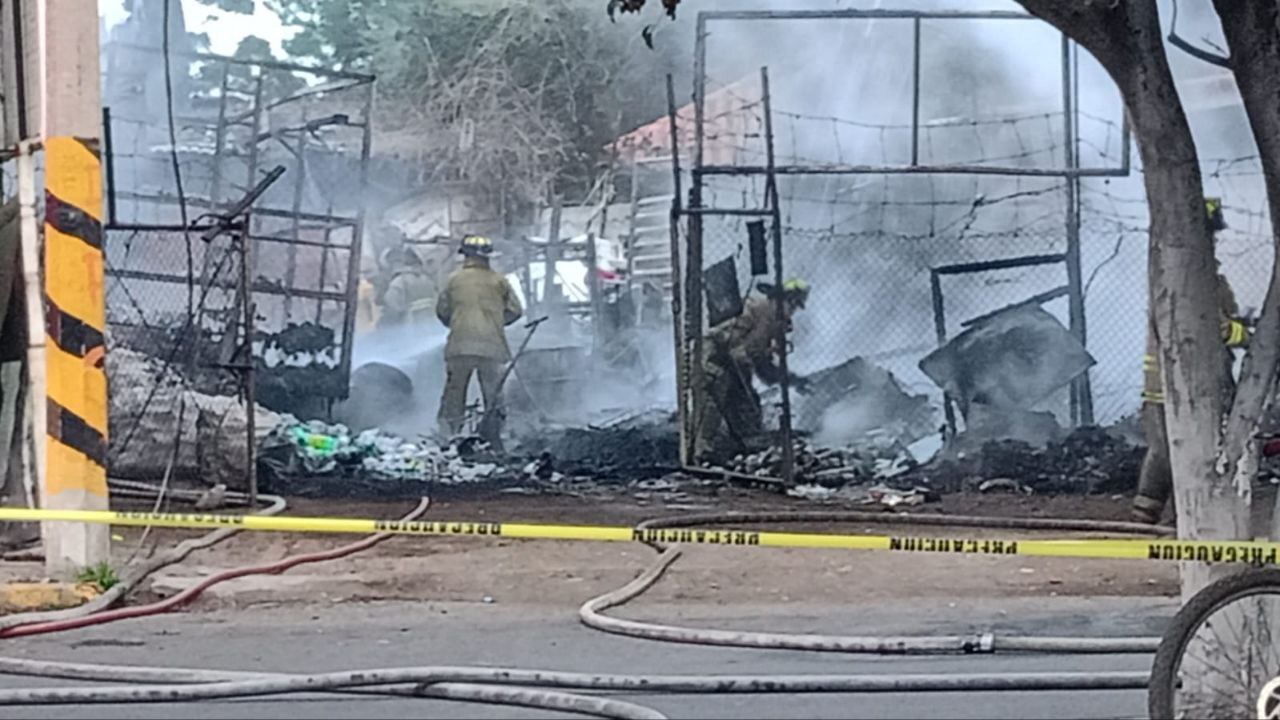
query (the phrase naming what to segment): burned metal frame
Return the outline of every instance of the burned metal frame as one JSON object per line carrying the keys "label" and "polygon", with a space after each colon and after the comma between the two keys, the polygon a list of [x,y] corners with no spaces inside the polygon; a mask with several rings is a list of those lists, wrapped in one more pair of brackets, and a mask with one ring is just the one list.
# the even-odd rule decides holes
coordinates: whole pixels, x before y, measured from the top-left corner
{"label": "burned metal frame", "polygon": [[[216,129],[208,198],[184,197],[187,206],[216,211],[224,208],[225,157],[229,151],[226,134],[234,127],[249,125],[247,187],[253,187],[259,175],[259,143],[278,137],[289,144],[288,136],[298,135],[288,149],[305,151],[305,137],[312,124],[338,116],[334,116],[262,133],[265,112],[314,95],[315,87],[280,98],[263,98],[263,80],[268,71],[308,74],[321,80],[324,92],[350,91],[362,87],[366,88],[359,123],[347,116],[340,125],[360,129],[359,184],[356,192],[362,194],[368,183],[376,77],[372,75],[265,60],[249,60],[207,53],[173,51],[173,57],[220,64],[222,71],[216,118],[191,118],[187,125]],[[271,243],[284,246],[289,260],[295,257],[297,247],[322,247],[322,284],[330,271],[329,254],[347,252],[346,268],[340,273],[344,287],[341,292],[293,287],[252,280],[252,294],[284,297],[286,312],[294,297],[315,300],[318,319],[326,302],[336,304],[342,311],[341,335],[337,372],[346,378],[351,372],[359,274],[365,216],[364,203],[358,203],[354,214],[302,212],[299,189],[306,183],[307,163],[299,156],[293,204],[290,208],[245,207],[246,229],[248,271],[252,279],[258,244]],[[180,200],[174,195],[117,191],[111,109],[104,108],[103,119],[106,160],[107,230],[181,232],[191,228],[170,224],[123,223],[118,218],[117,199],[173,206]],[[254,90],[250,109],[233,116],[228,111],[228,67],[245,66],[253,73]],[[109,269],[107,275],[186,285],[185,274]],[[262,232],[260,218],[288,219],[289,227],[279,233]],[[119,47],[147,53],[159,53],[158,48],[130,43],[115,43]],[[322,241],[302,238],[303,224],[324,234]],[[349,242],[334,242],[334,230],[351,233]],[[290,280],[296,271],[291,261],[283,274]]]}
{"label": "burned metal frame", "polygon": [[676,365],[677,405],[677,424],[679,435],[680,463],[685,466],[692,465],[693,459],[690,451],[687,395],[689,369],[684,349],[685,330],[682,325],[682,309],[684,305],[681,294],[680,237],[680,218],[682,214],[682,183],[679,155],[679,138],[673,76],[669,73],[666,77],[666,89],[670,138],[673,191],[669,222],[671,263],[673,347]]}
{"label": "burned metal frame", "polygon": [[[1018,12],[996,11],[931,11],[852,9],[829,10],[733,11],[706,11],[699,13],[696,24],[694,90],[695,104],[702,104],[706,95],[706,64],[708,25],[716,21],[844,20],[911,20],[913,24],[912,81],[911,163],[907,165],[776,165],[773,172],[779,175],[918,174],[1002,175],[1040,177],[1122,177],[1130,174],[1131,133],[1126,115],[1121,128],[1121,165],[1115,168],[1083,168],[1075,167],[1070,154],[1065,168],[1031,168],[1012,166],[961,164],[919,165],[918,160],[919,150],[921,25],[924,20],[979,20],[1040,21],[1035,16]],[[757,165],[698,165],[700,175],[763,175],[767,168]],[[1065,95],[1070,94],[1072,73],[1067,58],[1069,39],[1063,34],[1064,57],[1062,73]],[[1067,145],[1073,149],[1078,139],[1073,137],[1074,128],[1067,122],[1065,129]],[[1064,111],[1069,117],[1073,111],[1071,100],[1064,97]],[[702,133],[701,120],[696,131]]]}
{"label": "burned metal frame", "polygon": [[[707,216],[767,217],[771,222],[775,287],[781,288],[784,279],[781,208],[776,179],[773,129],[768,70],[761,66],[760,82],[764,113],[764,141],[767,163],[763,170],[766,180],[765,208],[708,208],[702,206],[702,181],[704,166],[704,82],[696,82],[694,99],[695,143],[688,205],[682,207],[677,118],[674,91],[668,76],[668,116],[671,136],[674,191],[671,213],[672,307],[677,363],[677,410],[680,431],[682,464],[691,467],[695,460],[693,446],[700,430],[697,424],[703,420],[700,410],[706,401],[702,362],[704,357],[702,283],[703,259],[703,218]],[[779,430],[781,480],[790,483],[794,475],[794,454],[790,397],[790,377],[787,366],[786,323],[779,323],[775,342],[781,374],[782,411]],[[683,216],[688,218],[683,297],[681,291],[679,219]],[[704,12],[700,16],[696,76],[705,79],[705,49],[702,32]],[[779,292],[775,297],[775,310],[780,318],[785,315],[785,299]]]}
{"label": "burned metal frame", "polygon": [[[964,20],[1039,21],[1035,16],[1019,12],[993,11],[923,11],[850,8],[827,10],[728,10],[699,12],[696,22],[694,69],[694,154],[688,205],[683,208],[673,201],[673,215],[688,216],[687,268],[683,309],[672,302],[677,324],[681,324],[679,310],[685,310],[683,333],[678,345],[684,352],[690,370],[678,392],[681,412],[702,404],[701,360],[703,356],[700,276],[698,271],[702,266],[703,217],[709,215],[744,215],[769,216],[773,210],[704,208],[701,201],[704,176],[766,176],[767,187],[775,187],[778,175],[899,175],[940,174],[1064,178],[1067,189],[1067,209],[1064,217],[1067,251],[1053,261],[1065,263],[1068,277],[1066,292],[1069,299],[1070,331],[1087,347],[1087,337],[1080,265],[1079,179],[1121,177],[1130,175],[1131,131],[1127,115],[1122,116],[1120,166],[1085,168],[1079,166],[1077,122],[1076,75],[1073,65],[1075,45],[1062,33],[1061,68],[1063,105],[1064,167],[1044,168],[965,164],[919,164],[922,23],[927,20]],[[912,21],[912,65],[911,162],[905,165],[777,165],[770,159],[767,165],[709,165],[704,163],[707,44],[712,22],[814,20],[873,20],[877,19]],[[1092,395],[1087,372],[1071,384],[1072,420],[1080,425],[1093,423]],[[773,143],[767,86],[762,101],[765,105],[766,143]],[[674,99],[669,99],[674,157],[677,153]],[[673,240],[673,262],[680,255]],[[681,427],[687,432],[690,421],[686,416]],[[935,273],[930,280],[936,285],[939,276]],[[790,399],[784,386],[784,403]],[[788,438],[784,451],[791,450]],[[779,252],[777,272],[781,272]]]}
{"label": "burned metal frame", "polygon": [[[1067,262],[1067,254],[1030,255],[995,260],[943,265],[930,269],[930,286],[937,347],[943,347],[948,341],[944,297],[941,281],[943,276],[955,276],[1026,267],[1042,266]],[[961,326],[970,326],[1010,308],[1046,302],[1071,293],[1069,284],[1058,287],[1005,307],[964,321]],[[944,391],[943,404],[947,438],[954,437],[957,431],[956,418],[953,407],[954,399]]]}

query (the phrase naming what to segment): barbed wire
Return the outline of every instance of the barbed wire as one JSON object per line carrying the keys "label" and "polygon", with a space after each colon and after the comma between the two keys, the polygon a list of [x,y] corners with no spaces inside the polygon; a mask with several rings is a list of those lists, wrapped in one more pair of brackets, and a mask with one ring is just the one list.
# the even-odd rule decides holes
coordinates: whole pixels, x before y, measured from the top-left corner
{"label": "barbed wire", "polygon": [[[783,235],[794,272],[818,272],[820,286],[835,283],[824,301],[852,309],[853,318],[830,315],[816,321],[800,352],[809,368],[839,362],[852,352],[870,356],[882,351],[904,386],[930,393],[939,392],[914,367],[922,352],[893,354],[885,348],[912,346],[933,333],[927,277],[929,269],[954,262],[979,262],[1028,254],[1066,252],[1066,179],[1053,177],[886,176],[857,178],[779,179],[783,205]],[[1145,256],[1150,224],[1147,199],[1141,195],[1141,168],[1135,165],[1131,177],[1080,180],[1079,217],[1084,269],[1083,294],[1089,326],[1088,349],[1097,361],[1091,373],[1096,420],[1107,425],[1136,411],[1140,395],[1146,319]],[[1258,156],[1202,159],[1207,194],[1223,196],[1225,210],[1236,226],[1220,234],[1218,255],[1230,280],[1242,294],[1252,296],[1265,289],[1269,264],[1242,261],[1269,253],[1274,242]],[[948,328],[967,317],[976,317],[1066,283],[1064,264],[982,271],[972,276],[952,276],[947,280]],[[1044,114],[1009,123],[1001,137],[967,139],[972,164],[1059,157],[1062,146],[1056,135],[1045,137]],[[854,144],[828,117],[825,130],[798,118],[783,120],[777,157],[835,165],[832,156],[843,159]],[[764,208],[763,177],[713,177],[704,185],[713,206]],[[1118,161],[1116,124],[1102,123],[1109,131],[1081,140],[1081,146],[1109,163]],[[742,218],[722,218],[718,239],[706,240],[722,250],[727,238],[742,255]],[[954,141],[961,129],[937,133],[922,129],[921,157],[936,157],[936,147]],[[724,137],[718,141],[735,145],[743,165],[763,155],[762,137],[745,141]],[[1066,299],[1045,304],[1066,325]],[[859,132],[887,140],[897,130],[862,127]],[[868,336],[862,329],[874,318],[878,332]],[[806,134],[811,146],[803,149],[795,139]],[[887,141],[876,148],[885,159]]]}

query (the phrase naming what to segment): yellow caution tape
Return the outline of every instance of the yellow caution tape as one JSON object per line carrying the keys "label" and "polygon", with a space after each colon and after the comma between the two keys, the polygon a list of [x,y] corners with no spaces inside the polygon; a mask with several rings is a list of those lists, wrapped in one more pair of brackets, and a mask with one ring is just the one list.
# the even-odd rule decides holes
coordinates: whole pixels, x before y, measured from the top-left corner
{"label": "yellow caution tape", "polygon": [[44,521],[202,529],[234,528],[249,531],[418,535],[440,535],[610,542],[646,542],[724,546],[885,550],[934,554],[1137,559],[1275,565],[1280,554],[1280,543],[1251,541],[1192,541],[1144,539],[1003,539],[798,533],[718,529],[640,529],[624,526],[593,526],[457,521],[407,521],[312,517],[59,510],[0,508],[0,521]]}

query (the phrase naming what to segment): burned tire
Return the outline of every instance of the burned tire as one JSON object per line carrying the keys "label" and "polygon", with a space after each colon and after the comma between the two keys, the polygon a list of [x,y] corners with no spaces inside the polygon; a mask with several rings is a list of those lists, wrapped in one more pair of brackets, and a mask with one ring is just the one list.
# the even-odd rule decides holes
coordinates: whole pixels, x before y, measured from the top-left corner
{"label": "burned tire", "polygon": [[351,375],[349,397],[334,408],[335,419],[345,424],[355,433],[369,428],[380,427],[388,421],[410,411],[413,406],[414,384],[406,373],[391,365],[378,362],[370,362],[360,366]]}
{"label": "burned tire", "polygon": [[[1166,630],[1154,657],[1148,688],[1148,715],[1154,720],[1178,718],[1254,718],[1259,695],[1280,672],[1280,569],[1257,569],[1222,579],[1204,588],[1180,609]],[[1237,683],[1229,692],[1215,691],[1210,705],[1182,696],[1184,661],[1190,657],[1197,662],[1187,672]]]}

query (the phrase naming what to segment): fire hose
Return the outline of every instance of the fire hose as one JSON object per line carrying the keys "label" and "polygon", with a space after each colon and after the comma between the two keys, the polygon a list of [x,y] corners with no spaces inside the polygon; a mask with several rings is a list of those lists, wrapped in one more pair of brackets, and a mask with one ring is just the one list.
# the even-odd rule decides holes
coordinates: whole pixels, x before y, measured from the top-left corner
{"label": "fire hose", "polygon": [[[172,702],[304,692],[372,693],[485,702],[570,711],[612,718],[662,718],[656,710],[625,702],[528,688],[532,687],[624,692],[719,693],[902,692],[1007,691],[1082,689],[1145,689],[1147,673],[1043,673],[940,675],[750,676],[650,676],[604,675],[511,669],[424,667],[304,675],[82,665],[0,658],[0,673],[142,683],[165,681],[164,685],[134,687],[47,689],[0,691],[0,705]],[[604,617],[602,611],[628,603],[654,585],[680,556],[680,547],[654,547],[661,553],[654,564],[628,585],[589,601],[579,610],[584,624],[606,632],[648,639],[708,645],[885,654],[942,653],[1011,650],[1068,653],[1113,653],[1150,652],[1155,638],[1084,638],[967,636],[849,637],[720,631],[652,624]],[[1127,523],[931,515],[905,516],[850,512],[771,512],[696,515],[653,519],[640,524],[640,528],[683,527],[714,524],[837,521],[904,522],[929,525],[976,525],[1038,530],[1083,530],[1164,535],[1170,530]],[[279,572],[300,563],[338,556],[340,550],[287,559],[273,566],[230,571],[218,580],[210,579],[188,591],[188,596],[167,606],[177,606],[215,582],[255,572]],[[138,607],[123,611],[128,618],[150,613]],[[371,546],[376,535],[354,545]],[[72,628],[95,623],[69,623]]]}
{"label": "fire hose", "polygon": [[[535,670],[531,669],[435,666],[344,671],[311,675],[222,671],[195,669],[97,665],[5,659],[0,661],[0,673],[99,681],[145,683],[167,680],[165,684],[85,688],[40,688],[0,691],[0,705],[149,703],[262,696],[306,692],[323,692],[378,687],[380,693],[415,695],[440,683],[467,683],[628,693],[718,694],[952,692],[961,691],[1017,692],[1079,689],[1114,690],[1146,688],[1146,672],[969,674],[831,675],[634,675]],[[406,684],[419,686],[415,688],[394,688]],[[655,713],[642,717],[663,717]]]}
{"label": "fire hose", "polygon": [[[238,530],[234,528],[216,530],[196,538],[186,540],[132,568],[127,568],[120,581],[86,604],[65,610],[25,613],[0,617],[0,637],[10,637],[18,626],[29,626],[47,623],[57,623],[74,621],[105,611],[122,599],[147,577],[161,569],[183,561],[193,552],[210,547],[234,535]],[[153,493],[149,497],[155,497],[159,490],[145,483],[122,482],[112,480],[112,486],[119,484],[125,494]],[[283,498],[272,495],[259,495],[260,499],[268,504],[259,513],[266,515],[276,515],[287,506]],[[227,493],[228,501],[247,504],[248,496],[240,493]],[[169,490],[174,497],[184,498],[197,493]]]}
{"label": "fire hose", "polygon": [[[888,655],[1014,652],[1034,652],[1076,654],[1154,653],[1160,637],[1127,637],[1105,638],[1037,636],[999,636],[995,634],[918,636],[845,636],[739,631],[685,627],[613,618],[603,615],[603,611],[623,605],[646,593],[681,556],[680,546],[665,547],[655,543],[648,543],[660,553],[654,563],[627,585],[587,601],[579,608],[579,617],[584,625],[603,632],[635,638],[675,643],[735,647]],[[907,515],[861,512],[786,512],[718,513],[655,518],[637,524],[640,529],[807,522],[911,523],[915,524],[996,527],[1004,529],[1094,531],[1135,534],[1171,535],[1174,529],[1133,523],[1082,520],[931,515]]]}
{"label": "fire hose", "polygon": [[[61,620],[21,625],[0,630],[0,638],[10,638],[42,634],[107,623],[119,620],[160,614],[179,607],[193,600],[209,587],[237,578],[251,575],[278,574],[299,565],[342,558],[371,548],[392,536],[383,532],[369,536],[362,540],[330,550],[288,557],[275,563],[229,570],[215,574],[173,596],[151,604],[106,611]],[[425,513],[429,505],[429,499],[423,497],[415,509],[401,519],[405,521],[413,520]]]}

